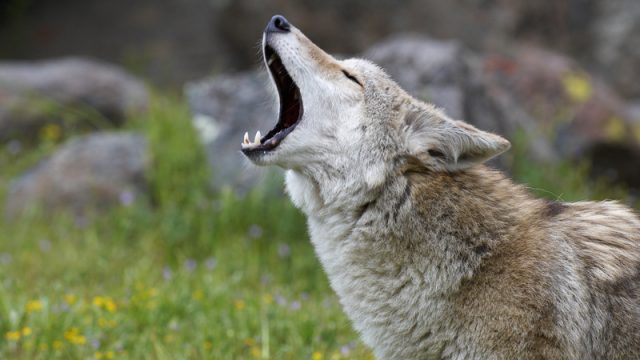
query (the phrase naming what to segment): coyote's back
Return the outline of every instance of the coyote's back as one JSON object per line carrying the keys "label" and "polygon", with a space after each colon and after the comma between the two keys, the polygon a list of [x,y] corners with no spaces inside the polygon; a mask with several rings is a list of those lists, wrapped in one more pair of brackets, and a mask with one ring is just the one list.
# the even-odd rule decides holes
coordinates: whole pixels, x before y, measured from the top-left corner
{"label": "coyote's back", "polygon": [[581,202],[565,205],[564,211],[557,216],[553,224],[559,237],[563,237],[574,246],[576,254],[580,261],[580,266],[576,270],[576,274],[589,292],[588,310],[589,326],[593,331],[589,334],[592,339],[586,344],[601,344],[593,347],[593,358],[610,359],[640,359],[640,218],[625,207],[614,202]]}

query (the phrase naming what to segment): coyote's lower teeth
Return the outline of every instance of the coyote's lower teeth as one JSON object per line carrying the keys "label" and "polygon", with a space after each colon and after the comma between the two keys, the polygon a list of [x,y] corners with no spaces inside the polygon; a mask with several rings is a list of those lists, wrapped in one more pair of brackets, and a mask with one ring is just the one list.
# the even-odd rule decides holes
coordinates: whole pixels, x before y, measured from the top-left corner
{"label": "coyote's lower teeth", "polygon": [[253,143],[250,140],[248,132],[245,132],[244,136],[243,137],[243,141],[241,144],[244,148],[246,144],[247,145],[260,145],[261,143],[261,135],[260,131],[257,131],[255,135]]}

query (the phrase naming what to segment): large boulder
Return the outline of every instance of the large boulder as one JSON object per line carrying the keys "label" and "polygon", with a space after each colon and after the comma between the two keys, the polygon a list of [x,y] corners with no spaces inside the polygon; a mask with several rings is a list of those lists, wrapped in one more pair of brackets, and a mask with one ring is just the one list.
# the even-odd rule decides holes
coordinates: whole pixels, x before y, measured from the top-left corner
{"label": "large boulder", "polygon": [[58,128],[58,132],[70,127],[91,128],[102,128],[106,126],[120,125],[129,113],[146,109],[148,101],[148,95],[143,83],[119,68],[105,63],[79,58],[66,58],[56,60],[23,62],[0,62],[0,142],[19,140],[36,141],[42,133],[42,129],[52,125]]}
{"label": "large boulder", "polygon": [[[255,166],[250,166],[240,151],[243,133],[250,132],[251,138],[258,129],[263,135],[275,125],[277,118],[275,90],[271,91],[271,85],[265,70],[246,72],[230,75],[221,75],[213,78],[187,84],[185,88],[185,93],[194,116],[194,123],[206,147],[208,159],[212,169],[214,188],[229,186],[240,192],[244,192],[265,178]],[[270,172],[275,170],[264,170]]]}
{"label": "large boulder", "polygon": [[102,210],[117,205],[128,205],[136,199],[143,198],[147,195],[147,184],[144,177],[149,163],[146,142],[143,136],[131,133],[100,133],[84,136],[71,140],[50,156],[11,184],[6,201],[6,213],[11,216],[27,213],[32,210],[38,210],[46,214],[55,211],[63,210],[79,215]]}

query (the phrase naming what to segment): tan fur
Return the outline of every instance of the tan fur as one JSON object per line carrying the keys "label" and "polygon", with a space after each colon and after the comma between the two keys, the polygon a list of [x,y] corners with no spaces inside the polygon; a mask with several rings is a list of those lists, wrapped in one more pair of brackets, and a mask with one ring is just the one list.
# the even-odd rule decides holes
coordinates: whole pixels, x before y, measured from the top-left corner
{"label": "tan fur", "polygon": [[[440,111],[407,95],[381,69],[366,61],[355,59],[339,61],[324,53],[294,28],[290,34],[278,34],[266,40],[280,55],[285,67],[300,88],[306,113],[294,131],[272,152],[250,160],[262,165],[275,164],[287,169],[286,187],[294,203],[307,214],[311,240],[348,317],[379,359],[640,359],[640,217],[631,210],[614,202],[584,202],[567,204],[535,199],[522,187],[480,163],[508,149],[508,141],[448,117]],[[345,68],[363,84],[361,88],[339,74]]]}

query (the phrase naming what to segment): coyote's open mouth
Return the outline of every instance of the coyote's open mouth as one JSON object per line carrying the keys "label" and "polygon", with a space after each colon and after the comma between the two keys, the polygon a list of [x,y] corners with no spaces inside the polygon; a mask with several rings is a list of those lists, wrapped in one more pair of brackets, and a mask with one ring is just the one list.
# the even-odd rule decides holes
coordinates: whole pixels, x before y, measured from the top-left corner
{"label": "coyote's open mouth", "polygon": [[300,91],[283,64],[281,59],[273,48],[265,44],[264,51],[264,57],[278,91],[280,105],[278,121],[275,127],[271,130],[262,138],[258,130],[252,143],[249,137],[249,134],[245,132],[242,144],[242,150],[245,155],[249,156],[267,152],[276,148],[282,141],[296,126],[302,117],[303,111],[303,106]]}

